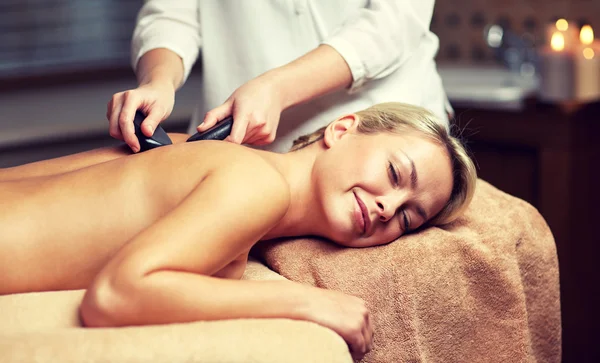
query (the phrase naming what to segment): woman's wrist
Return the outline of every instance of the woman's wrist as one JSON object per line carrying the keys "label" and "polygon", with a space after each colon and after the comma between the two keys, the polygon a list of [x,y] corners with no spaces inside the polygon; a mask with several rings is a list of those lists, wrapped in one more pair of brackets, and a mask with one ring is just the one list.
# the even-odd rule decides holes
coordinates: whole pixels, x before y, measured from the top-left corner
{"label": "woman's wrist", "polygon": [[297,287],[294,293],[289,295],[289,297],[293,303],[294,309],[291,318],[298,320],[310,321],[315,322],[316,318],[315,313],[315,303],[318,299],[319,288],[313,286],[296,283]]}
{"label": "woman's wrist", "polygon": [[308,285],[292,281],[277,281],[275,283],[279,292],[278,304],[279,312],[270,317],[281,317],[298,320],[312,321],[312,307],[315,287]]}

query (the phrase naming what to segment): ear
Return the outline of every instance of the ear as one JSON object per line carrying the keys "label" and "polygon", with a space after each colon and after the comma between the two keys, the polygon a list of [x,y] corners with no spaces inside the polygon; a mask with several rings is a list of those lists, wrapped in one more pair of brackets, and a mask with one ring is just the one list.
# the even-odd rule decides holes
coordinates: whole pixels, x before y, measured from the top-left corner
{"label": "ear", "polygon": [[354,114],[349,114],[339,118],[328,125],[324,133],[324,142],[327,147],[331,147],[339,140],[349,133],[354,132],[358,125],[359,120],[358,115]]}

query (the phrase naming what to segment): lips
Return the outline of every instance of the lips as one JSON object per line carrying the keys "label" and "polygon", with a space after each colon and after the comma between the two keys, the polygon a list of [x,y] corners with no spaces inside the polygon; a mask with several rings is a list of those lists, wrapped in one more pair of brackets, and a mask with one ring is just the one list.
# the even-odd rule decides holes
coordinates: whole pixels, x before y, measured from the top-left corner
{"label": "lips", "polygon": [[363,201],[354,193],[356,199],[360,208],[361,214],[362,214],[363,226],[363,234],[366,234],[368,230],[369,231],[371,223],[371,220],[370,220],[368,211]]}

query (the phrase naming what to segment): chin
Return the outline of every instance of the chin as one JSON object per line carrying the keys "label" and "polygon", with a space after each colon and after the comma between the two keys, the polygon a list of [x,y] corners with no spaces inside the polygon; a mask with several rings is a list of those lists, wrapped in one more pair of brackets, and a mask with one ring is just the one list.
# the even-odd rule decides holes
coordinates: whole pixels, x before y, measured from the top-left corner
{"label": "chin", "polygon": [[343,229],[338,229],[339,233],[337,234],[335,239],[331,238],[335,241],[334,242],[340,245],[348,247],[360,247],[367,242],[363,237],[357,235],[354,224],[350,224],[346,222],[346,225],[342,224]]}
{"label": "chin", "polygon": [[354,236],[350,236],[342,231],[338,229],[334,231],[334,228],[330,228],[331,233],[327,236],[326,237],[335,243],[341,245],[351,247],[354,242],[355,242],[355,238]]}
{"label": "chin", "polygon": [[347,240],[333,241],[337,244],[341,246],[348,247],[361,247],[358,245],[358,241],[357,241],[353,239],[351,239]]}
{"label": "chin", "polygon": [[333,220],[330,219],[330,223],[328,223],[328,229],[327,227],[328,234],[326,237],[337,244],[350,247],[355,243],[357,238],[352,228],[353,226],[347,222],[347,218],[345,220],[339,216]]}
{"label": "chin", "polygon": [[355,222],[349,209],[349,205],[354,207],[354,195],[351,193],[347,193],[340,197],[326,201],[324,205],[328,206],[324,212],[326,221],[325,222],[326,227],[324,230],[326,234],[324,237],[339,245],[349,247],[357,246],[364,242],[357,234]]}

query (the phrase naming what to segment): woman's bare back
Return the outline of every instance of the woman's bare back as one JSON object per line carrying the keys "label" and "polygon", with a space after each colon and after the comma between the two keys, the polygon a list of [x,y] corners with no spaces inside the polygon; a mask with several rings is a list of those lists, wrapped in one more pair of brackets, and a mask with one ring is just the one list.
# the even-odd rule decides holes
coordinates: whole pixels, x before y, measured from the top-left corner
{"label": "woman's bare back", "polygon": [[[16,292],[74,289],[87,287],[97,273],[124,244],[175,207],[195,188],[210,171],[236,154],[250,152],[239,147],[215,142],[201,142],[175,145],[121,158],[111,150],[108,161],[60,174],[0,182],[0,267],[3,278],[0,294]],[[239,277],[245,265],[244,255],[219,273],[224,277]],[[39,163],[38,168],[43,167],[44,163]]]}

